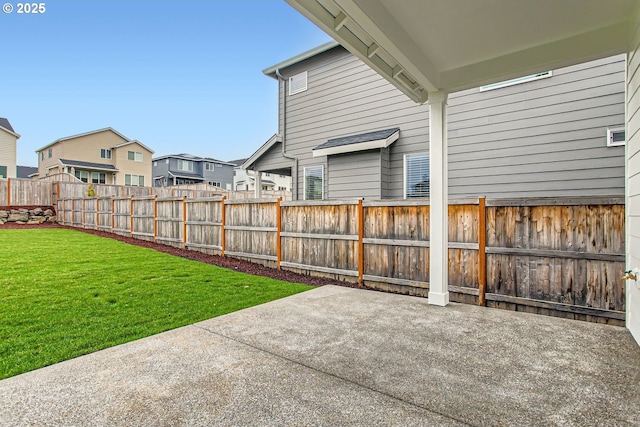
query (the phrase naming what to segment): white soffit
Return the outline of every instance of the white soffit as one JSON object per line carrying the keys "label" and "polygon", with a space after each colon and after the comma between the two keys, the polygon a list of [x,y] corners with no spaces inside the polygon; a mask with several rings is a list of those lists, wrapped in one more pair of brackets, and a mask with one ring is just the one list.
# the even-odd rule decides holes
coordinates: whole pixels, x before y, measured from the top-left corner
{"label": "white soffit", "polygon": [[416,102],[426,102],[427,91],[440,90],[451,92],[493,83],[626,52],[629,39],[632,12],[638,0],[539,0],[533,1],[513,0],[285,0]]}

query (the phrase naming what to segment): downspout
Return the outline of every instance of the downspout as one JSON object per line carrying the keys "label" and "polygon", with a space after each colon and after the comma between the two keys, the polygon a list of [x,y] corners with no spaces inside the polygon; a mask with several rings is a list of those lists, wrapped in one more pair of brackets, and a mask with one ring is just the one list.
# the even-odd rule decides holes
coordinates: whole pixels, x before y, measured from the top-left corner
{"label": "downspout", "polygon": [[280,73],[279,68],[275,70],[275,75],[277,76],[279,85],[279,93],[280,91],[280,81],[284,82],[283,83],[283,95],[282,99],[283,105],[282,121],[281,146],[281,152],[283,157],[294,161],[294,170],[292,174],[292,200],[298,200],[298,158],[294,156],[288,155],[286,152],[286,118],[287,114],[286,105],[286,81]]}

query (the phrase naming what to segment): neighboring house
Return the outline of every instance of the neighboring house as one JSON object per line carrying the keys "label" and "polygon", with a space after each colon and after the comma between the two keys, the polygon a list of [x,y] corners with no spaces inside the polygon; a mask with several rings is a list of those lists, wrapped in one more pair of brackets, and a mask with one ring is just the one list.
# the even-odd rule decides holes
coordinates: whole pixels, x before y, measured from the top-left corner
{"label": "neighboring house", "polygon": [[[450,196],[536,197],[544,196],[624,195],[625,56],[619,55],[526,77],[450,94],[448,98],[448,190]],[[331,42],[266,69],[263,73],[279,82],[279,132],[257,150],[243,165],[244,169],[293,176],[293,200],[365,197],[369,199],[429,197],[429,106],[415,103],[394,86],[337,43]]]}
{"label": "neighboring house", "polygon": [[[247,159],[244,159],[232,160],[228,162],[235,165],[234,170],[234,178],[233,189],[236,191],[255,191],[255,172],[241,167]],[[276,174],[267,172],[262,172],[260,179],[263,191],[264,190],[290,191],[291,187],[291,177],[287,175]]]}
{"label": "neighboring house", "polygon": [[158,187],[188,184],[195,184],[202,183],[212,185],[227,190],[233,189],[233,178],[234,164],[218,160],[213,158],[199,157],[184,153],[157,157],[153,159],[153,186]]}
{"label": "neighboring house", "polygon": [[151,186],[151,158],[154,152],[149,148],[138,141],[129,139],[110,127],[76,135],[61,138],[37,150],[38,158],[38,178],[61,173],[70,173],[83,182],[132,186]]}
{"label": "neighboring house", "polygon": [[15,178],[17,171],[16,159],[17,155],[17,140],[21,136],[15,132],[7,118],[0,118],[0,178]]}
{"label": "neighboring house", "polygon": [[36,167],[24,166],[17,166],[17,178],[22,178],[26,179],[34,177],[33,176],[38,174],[38,168]]}

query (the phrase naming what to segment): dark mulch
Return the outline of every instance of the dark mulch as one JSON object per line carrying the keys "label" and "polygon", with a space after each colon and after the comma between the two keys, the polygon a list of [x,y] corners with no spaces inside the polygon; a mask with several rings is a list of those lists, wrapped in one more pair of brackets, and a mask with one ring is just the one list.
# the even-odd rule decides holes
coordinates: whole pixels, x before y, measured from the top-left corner
{"label": "dark mulch", "polygon": [[132,245],[149,248],[172,255],[225,268],[231,269],[249,274],[262,276],[284,281],[296,283],[301,283],[313,286],[321,286],[330,284],[356,288],[361,287],[357,283],[345,282],[333,279],[317,277],[269,267],[247,261],[229,257],[224,257],[217,255],[211,255],[195,251],[165,245],[110,233],[96,230],[75,228],[63,226],[56,223],[46,223],[39,225],[23,225],[12,223],[0,224],[0,230],[5,229],[50,228],[65,228],[116,240]]}

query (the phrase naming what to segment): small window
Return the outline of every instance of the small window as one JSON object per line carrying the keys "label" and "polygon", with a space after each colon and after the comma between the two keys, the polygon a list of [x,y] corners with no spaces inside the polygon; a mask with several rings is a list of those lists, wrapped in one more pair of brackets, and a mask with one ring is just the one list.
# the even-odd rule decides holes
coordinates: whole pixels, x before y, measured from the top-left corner
{"label": "small window", "polygon": [[110,149],[101,149],[100,152],[100,157],[104,159],[111,159],[111,156],[112,154]]}
{"label": "small window", "polygon": [[105,184],[106,182],[106,173],[92,172],[91,175],[91,179],[92,183],[99,184]]}
{"label": "small window", "polygon": [[44,160],[45,158],[45,154],[43,150],[41,153],[41,160]]}
{"label": "small window", "polygon": [[212,186],[220,187],[221,188],[222,186],[220,182],[210,181],[208,181],[208,184]]}
{"label": "small window", "polygon": [[300,73],[290,77],[289,80],[289,95],[293,95],[307,90],[307,71]]}
{"label": "small window", "polygon": [[607,128],[607,146],[611,147],[614,146],[621,146],[625,145],[626,141],[626,135],[624,126],[617,128]]}
{"label": "small window", "polygon": [[429,197],[430,182],[429,179],[429,155],[426,153],[421,153],[417,154],[409,154],[405,155],[404,170],[405,177],[404,181],[405,185],[405,198],[420,197]]}
{"label": "small window", "polygon": [[322,164],[317,166],[307,167],[304,168],[304,200],[322,200],[324,196],[323,191],[323,168]]}
{"label": "small window", "polygon": [[52,149],[50,149],[52,148],[48,149],[48,158],[51,158],[52,156]]}
{"label": "small window", "polygon": [[495,83],[479,87],[480,92],[487,91],[519,84],[537,80],[550,77],[552,76],[552,71],[548,71],[539,73],[518,78]]}
{"label": "small window", "polygon": [[205,170],[208,171],[213,171],[214,169],[214,164],[212,163],[205,163]]}
{"label": "small window", "polygon": [[138,152],[128,151],[127,156],[128,156],[128,160],[132,160],[138,162],[142,162],[143,160],[143,154],[140,152]]}
{"label": "small window", "polygon": [[89,173],[88,171],[80,170],[75,170],[75,177],[81,180],[82,182],[87,183],[89,182]]}
{"label": "small window", "polygon": [[7,178],[7,166],[0,166],[0,178]]}
{"label": "small window", "polygon": [[125,186],[144,186],[144,176],[125,174]]}
{"label": "small window", "polygon": [[189,172],[193,172],[194,170],[194,165],[192,161],[180,160],[179,158],[177,161],[177,169],[180,170]]}

